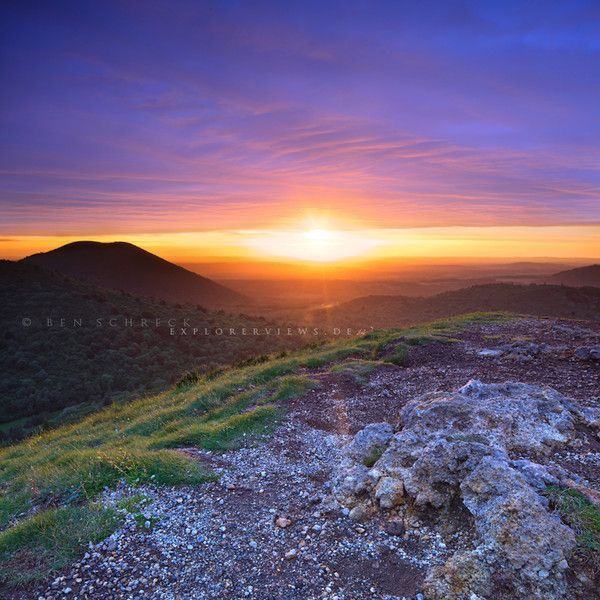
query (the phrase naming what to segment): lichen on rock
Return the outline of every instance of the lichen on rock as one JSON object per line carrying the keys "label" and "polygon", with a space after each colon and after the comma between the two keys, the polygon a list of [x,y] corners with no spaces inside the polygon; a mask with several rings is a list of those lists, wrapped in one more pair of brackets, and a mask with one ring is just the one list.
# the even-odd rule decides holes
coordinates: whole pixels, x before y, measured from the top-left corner
{"label": "lichen on rock", "polygon": [[[380,423],[368,426],[357,434],[346,450],[333,486],[335,498],[363,519],[377,509],[388,511],[406,500],[416,511],[447,510],[459,499],[473,517],[476,539],[472,549],[456,551],[443,565],[433,566],[427,576],[425,590],[429,597],[443,599],[519,597],[546,599],[562,598],[566,589],[564,573],[575,542],[574,532],[550,511],[543,493],[546,486],[559,484],[564,475],[561,471],[543,464],[552,452],[575,439],[576,420],[594,421],[570,400],[552,388],[518,383],[484,384],[475,379],[456,392],[437,392],[414,399],[406,404],[400,414],[401,428],[394,434],[390,425]],[[375,448],[381,455],[369,469],[364,458],[372,455]]]}

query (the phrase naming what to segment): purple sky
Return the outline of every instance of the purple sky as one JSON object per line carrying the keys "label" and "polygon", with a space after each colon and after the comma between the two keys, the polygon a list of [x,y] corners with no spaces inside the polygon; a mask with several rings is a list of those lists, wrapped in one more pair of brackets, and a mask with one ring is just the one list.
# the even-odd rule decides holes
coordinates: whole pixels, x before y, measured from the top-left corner
{"label": "purple sky", "polygon": [[172,231],[272,226],[309,208],[350,215],[367,227],[490,225],[594,224],[600,223],[600,10],[599,2],[320,2],[13,2],[1,18],[0,235],[10,235]]}

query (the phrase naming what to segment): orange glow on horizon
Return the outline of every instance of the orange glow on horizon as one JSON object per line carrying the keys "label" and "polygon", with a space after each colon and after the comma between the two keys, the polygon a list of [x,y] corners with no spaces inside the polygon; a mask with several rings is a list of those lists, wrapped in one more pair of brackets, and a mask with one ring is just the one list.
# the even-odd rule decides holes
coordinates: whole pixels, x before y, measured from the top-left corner
{"label": "orange glow on horizon", "polygon": [[278,229],[222,230],[136,234],[115,234],[67,236],[24,236],[0,238],[0,257],[14,260],[38,252],[46,251],[77,240],[94,240],[102,242],[121,241],[130,242],[173,262],[185,263],[226,261],[255,262],[279,261],[310,265],[335,265],[393,259],[413,262],[419,259],[459,259],[469,261],[487,260],[553,258],[576,258],[598,260],[600,256],[600,225],[529,227],[461,227],[372,229],[346,228],[328,220],[305,220],[298,226]]}

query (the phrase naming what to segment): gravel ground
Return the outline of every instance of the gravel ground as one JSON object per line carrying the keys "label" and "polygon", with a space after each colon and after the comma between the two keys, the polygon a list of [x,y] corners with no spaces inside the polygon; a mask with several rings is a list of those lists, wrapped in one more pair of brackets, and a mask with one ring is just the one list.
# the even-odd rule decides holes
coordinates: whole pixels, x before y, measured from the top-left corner
{"label": "gravel ground", "polygon": [[339,598],[380,598],[417,595],[425,567],[433,561],[441,560],[448,551],[440,535],[421,523],[409,533],[391,528],[388,522],[356,524],[328,499],[328,479],[335,465],[339,447],[348,439],[343,436],[327,434],[298,422],[291,415],[271,439],[261,446],[221,454],[215,462],[207,451],[193,451],[202,461],[210,464],[221,477],[219,482],[192,488],[171,489],[144,487],[132,489],[125,487],[105,495],[104,502],[111,505],[132,494],[144,494],[150,501],[143,509],[146,522],[138,523],[130,516],[126,525],[107,540],[93,549],[65,575],[57,578],[42,597],[117,598]]}
{"label": "gravel ground", "polygon": [[[363,386],[349,374],[312,371],[319,387],[288,403],[286,416],[274,434],[257,446],[219,454],[193,449],[182,450],[209,465],[220,477],[219,481],[190,488],[122,488],[104,495],[103,501],[110,506],[135,493],[148,497],[137,519],[129,514],[123,527],[107,540],[91,548],[85,557],[30,597],[35,598],[209,598],[304,599],[421,598],[420,589],[428,565],[444,561],[451,552],[470,543],[472,532],[469,516],[460,510],[423,522],[404,508],[385,519],[377,517],[365,523],[355,523],[331,499],[328,486],[341,449],[351,435],[367,423],[386,420],[396,425],[400,407],[414,396],[428,391],[457,389],[473,377],[489,382],[510,380],[549,385],[589,406],[600,403],[600,363],[575,359],[573,355],[578,346],[600,344],[600,326],[544,319],[525,319],[515,322],[477,326],[457,335],[460,341],[450,344],[435,343],[414,348],[408,366],[383,365],[375,369]],[[600,449],[582,442],[581,451],[555,455],[555,461],[581,475],[592,488],[600,489]],[[533,341],[542,348],[530,355],[479,356],[481,349],[494,349],[516,341],[525,345]]]}

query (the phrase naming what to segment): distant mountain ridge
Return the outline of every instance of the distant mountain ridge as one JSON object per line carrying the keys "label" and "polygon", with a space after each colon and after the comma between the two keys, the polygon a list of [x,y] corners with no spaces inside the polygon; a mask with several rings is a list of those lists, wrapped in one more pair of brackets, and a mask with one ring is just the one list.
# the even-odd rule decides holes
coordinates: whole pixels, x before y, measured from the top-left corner
{"label": "distant mountain ridge", "polygon": [[442,293],[428,297],[388,296],[367,296],[339,304],[331,308],[313,311],[312,316],[316,324],[324,320],[359,327],[370,327],[381,328],[396,327],[478,311],[503,311],[540,316],[547,316],[591,320],[600,320],[600,289],[593,287],[569,287],[558,285],[522,285],[506,283],[475,286]]}
{"label": "distant mountain ridge", "polygon": [[84,280],[104,288],[120,290],[141,296],[159,298],[169,302],[198,304],[208,308],[225,308],[240,307],[249,302],[248,298],[214,281],[174,264],[130,243],[122,242],[105,243],[92,241],[77,241],[47,252],[35,254],[24,258],[24,262],[60,272],[76,279]]}
{"label": "distant mountain ridge", "polygon": [[600,264],[595,264],[578,268],[562,271],[548,278],[546,282],[550,283],[564,285],[575,287],[600,287]]}

